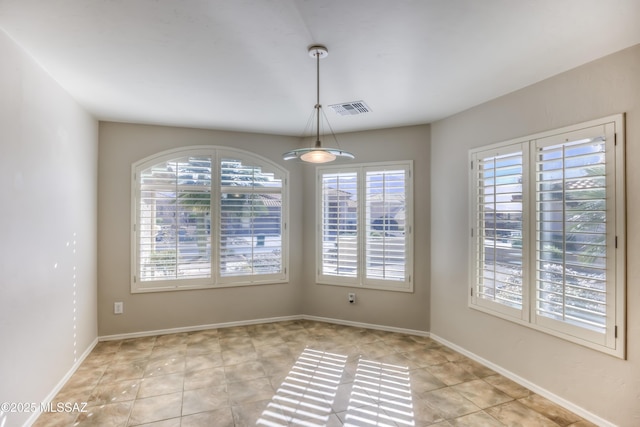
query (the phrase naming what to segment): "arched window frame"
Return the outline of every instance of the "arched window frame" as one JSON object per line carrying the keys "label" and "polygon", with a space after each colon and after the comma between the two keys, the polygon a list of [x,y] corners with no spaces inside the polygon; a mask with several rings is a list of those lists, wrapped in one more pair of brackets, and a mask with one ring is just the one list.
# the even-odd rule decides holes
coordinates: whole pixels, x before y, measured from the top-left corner
{"label": "arched window frame", "polygon": [[[218,146],[193,146],[169,150],[151,155],[132,164],[131,175],[131,292],[136,293],[268,284],[288,282],[288,222],[289,216],[288,171],[270,160],[248,151]],[[156,206],[160,201],[170,213],[162,212]],[[244,201],[239,204],[230,199],[230,193]],[[166,255],[158,256],[161,247]],[[157,255],[151,262],[151,253]],[[222,173],[223,165],[228,172]]]}

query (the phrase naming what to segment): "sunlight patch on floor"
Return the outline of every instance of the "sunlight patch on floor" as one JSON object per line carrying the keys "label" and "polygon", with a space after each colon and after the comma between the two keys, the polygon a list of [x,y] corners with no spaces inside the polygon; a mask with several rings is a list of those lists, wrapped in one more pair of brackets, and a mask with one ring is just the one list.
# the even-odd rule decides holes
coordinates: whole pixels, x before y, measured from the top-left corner
{"label": "sunlight patch on floor", "polygon": [[[324,426],[328,423],[346,365],[348,356],[306,348],[301,354],[256,424],[271,427],[293,426],[316,427]],[[415,426],[409,371],[408,367],[361,359],[358,362],[348,401],[346,412],[335,414],[343,419],[344,426],[377,426],[381,427]]]}
{"label": "sunlight patch on floor", "polygon": [[312,427],[322,426],[327,423],[347,359],[347,356],[306,348],[301,354],[256,424],[274,427],[291,425]]}

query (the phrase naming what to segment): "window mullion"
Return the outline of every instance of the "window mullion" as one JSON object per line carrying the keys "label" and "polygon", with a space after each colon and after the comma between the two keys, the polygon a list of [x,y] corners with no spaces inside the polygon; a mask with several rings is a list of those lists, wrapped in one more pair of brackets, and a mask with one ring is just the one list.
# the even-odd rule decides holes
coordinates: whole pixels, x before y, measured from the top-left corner
{"label": "window mullion", "polygon": [[220,281],[221,275],[220,248],[221,242],[221,214],[222,174],[222,168],[220,162],[220,157],[216,151],[211,154],[211,193],[209,210],[210,214],[209,220],[210,224],[209,238],[210,242],[209,260],[212,270],[211,279],[213,285],[217,285]]}
{"label": "window mullion", "polygon": [[[495,156],[492,160],[492,169],[494,172],[494,179],[492,187],[493,193],[493,201],[492,205],[493,213],[493,228],[492,232],[494,237],[492,251],[493,249],[493,257],[492,270],[494,281],[494,290],[493,301],[495,302],[497,298],[497,284],[496,286],[498,269],[497,266],[497,232],[498,234],[497,225],[498,220],[497,215],[498,211],[497,206],[497,179],[495,171],[497,170],[497,162]],[[484,238],[482,243],[484,246]]]}
{"label": "window mullion", "polygon": [[[174,184],[174,202],[173,204],[175,208],[173,214],[173,223],[172,225],[175,231],[174,248],[175,259],[174,260],[175,264],[175,268],[174,272],[175,276],[174,279],[178,279],[179,275],[179,225],[179,215],[180,211],[179,200],[179,187],[178,182],[179,180],[177,172],[176,174]],[[177,170],[177,163],[175,163],[171,166],[173,166],[174,170]]]}
{"label": "window mullion", "polygon": [[523,214],[522,223],[522,248],[523,252],[522,257],[523,262],[522,269],[522,289],[523,305],[522,320],[526,322],[532,322],[535,311],[537,284],[536,252],[537,247],[536,226],[537,221],[536,180],[537,169],[536,164],[535,146],[534,141],[526,141],[521,144],[523,156],[522,183],[522,200],[523,204],[522,209]]}
{"label": "window mullion", "polygon": [[361,167],[356,172],[358,197],[357,202],[358,216],[357,239],[357,255],[358,263],[357,276],[358,284],[362,286],[366,285],[366,251],[368,227],[366,220],[366,204],[368,199],[368,195],[366,191],[366,177]]}
{"label": "window mullion", "polygon": [[563,321],[566,321],[567,315],[566,310],[567,312],[567,236],[566,219],[567,197],[566,189],[567,187],[566,177],[567,173],[566,168],[566,152],[567,146],[563,144],[562,149],[562,206],[562,221],[561,225],[562,235],[562,317]]}

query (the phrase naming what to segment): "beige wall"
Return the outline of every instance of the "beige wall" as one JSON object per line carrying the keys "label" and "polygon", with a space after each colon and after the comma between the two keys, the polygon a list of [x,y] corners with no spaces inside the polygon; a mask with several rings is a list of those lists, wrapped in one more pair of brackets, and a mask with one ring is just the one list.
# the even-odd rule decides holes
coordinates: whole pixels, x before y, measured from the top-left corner
{"label": "beige wall", "polygon": [[[100,336],[199,326],[305,314],[354,322],[361,322],[424,331],[428,330],[429,310],[428,268],[429,178],[429,126],[421,126],[340,135],[341,147],[355,152],[359,161],[414,160],[416,202],[415,207],[415,245],[417,253],[414,293],[358,290],[358,304],[349,306],[346,299],[347,288],[315,285],[313,273],[314,257],[314,167],[281,161],[281,153],[301,145],[298,138],[181,128],[110,123],[101,123],[99,151],[99,264],[98,272],[99,294],[98,324]],[[155,293],[130,294],[130,169],[133,162],[155,153],[175,147],[206,144],[237,147],[257,153],[285,166],[290,172],[290,282],[285,284]],[[114,301],[124,301],[125,312],[121,315],[113,315]]]}
{"label": "beige wall", "polygon": [[[281,161],[282,153],[296,147],[298,138],[232,132],[112,123],[100,123],[99,163],[99,224],[98,277],[99,299],[98,316],[99,332],[101,336],[254,320],[299,314],[301,282],[302,208],[296,196],[302,191],[300,166]],[[254,152],[286,167],[290,172],[290,188],[291,208],[289,225],[291,250],[290,283],[200,290],[130,294],[130,225],[131,164],[150,155],[173,148],[194,145],[207,145],[228,146]],[[113,304],[116,300],[124,302],[124,314],[113,315]]]}
{"label": "beige wall", "polygon": [[[41,402],[48,396],[97,339],[96,307],[97,123],[82,109],[27,55],[0,30],[0,189],[0,402]],[[8,427],[22,425],[32,413],[5,413],[0,412],[0,425]]]}
{"label": "beige wall", "polygon": [[[362,289],[347,287],[315,284],[314,268],[315,260],[315,167],[305,167],[304,194],[304,264],[309,267],[304,270],[304,280],[302,313],[307,315],[427,332],[429,328],[429,311],[430,237],[429,233],[430,199],[429,166],[430,158],[429,125],[350,133],[339,135],[340,146],[356,155],[355,163],[400,160],[413,160],[414,180],[414,244],[415,260],[413,293]],[[349,304],[347,298],[348,292],[356,292],[356,304]]]}
{"label": "beige wall", "polygon": [[[557,76],[433,124],[431,161],[432,175],[432,217],[431,332],[605,419],[622,426],[640,426],[640,262],[640,170],[636,165],[640,164],[640,45],[631,48]],[[467,188],[468,170],[467,151],[471,148],[602,117],[621,112],[626,113],[628,279],[627,283],[628,313],[627,318],[628,360],[621,360],[467,308],[468,276],[468,207]]]}

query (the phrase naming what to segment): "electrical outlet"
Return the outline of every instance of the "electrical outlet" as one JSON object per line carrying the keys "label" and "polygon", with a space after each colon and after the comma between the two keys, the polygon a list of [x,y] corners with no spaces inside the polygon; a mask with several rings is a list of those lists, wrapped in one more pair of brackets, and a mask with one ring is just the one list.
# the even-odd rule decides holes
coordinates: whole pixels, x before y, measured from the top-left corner
{"label": "electrical outlet", "polygon": [[348,295],[348,299],[349,303],[353,304],[354,302],[355,304],[355,300],[356,296],[355,293],[349,293]]}
{"label": "electrical outlet", "polygon": [[114,302],[114,314],[123,314],[123,302]]}

